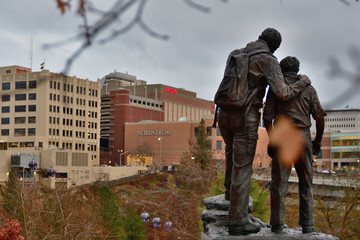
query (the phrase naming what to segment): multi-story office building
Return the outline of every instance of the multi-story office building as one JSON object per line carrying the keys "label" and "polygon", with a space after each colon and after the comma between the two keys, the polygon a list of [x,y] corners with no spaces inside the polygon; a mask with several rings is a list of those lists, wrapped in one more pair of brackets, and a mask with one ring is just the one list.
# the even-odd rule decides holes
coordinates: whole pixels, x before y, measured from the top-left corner
{"label": "multi-story office building", "polygon": [[153,84],[149,85],[143,80],[137,80],[135,76],[117,72],[109,74],[103,78],[102,90],[101,115],[101,139],[108,143],[106,147],[101,149],[101,164],[113,165],[118,164],[125,164],[126,155],[122,156],[127,150],[124,145],[125,139],[125,122],[136,122],[146,120],[172,122],[191,120],[200,121],[203,116],[214,114],[214,102],[197,98],[196,93],[181,88],[177,88],[159,84]]}
{"label": "multi-story office building", "polygon": [[[327,169],[336,170],[344,168],[348,168],[348,170],[360,169],[360,109],[343,109],[341,110],[326,110],[327,115],[325,118],[325,129],[322,144],[322,150],[316,161],[316,167],[319,169]],[[312,132],[315,132],[315,123],[313,123]]]}
{"label": "multi-story office building", "polygon": [[[86,167],[99,165],[100,109],[100,79],[96,82],[63,75],[45,70],[38,72],[32,72],[29,68],[18,66],[0,67],[1,97],[1,108],[0,117],[1,121],[0,150],[2,157],[0,163],[0,169],[5,172],[0,174],[0,182],[11,166],[10,161],[12,154],[29,153],[40,156],[40,165],[54,166],[69,166]],[[66,154],[44,154],[50,150],[62,152],[66,151]],[[61,175],[64,177],[68,173]]]}

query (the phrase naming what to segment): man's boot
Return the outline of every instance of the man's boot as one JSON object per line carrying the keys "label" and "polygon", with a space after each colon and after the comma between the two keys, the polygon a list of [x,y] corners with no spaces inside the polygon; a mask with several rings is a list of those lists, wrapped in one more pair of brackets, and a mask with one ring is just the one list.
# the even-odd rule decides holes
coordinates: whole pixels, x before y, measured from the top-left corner
{"label": "man's boot", "polygon": [[271,232],[276,233],[283,233],[283,227],[285,226],[281,225],[272,225],[271,228]]}

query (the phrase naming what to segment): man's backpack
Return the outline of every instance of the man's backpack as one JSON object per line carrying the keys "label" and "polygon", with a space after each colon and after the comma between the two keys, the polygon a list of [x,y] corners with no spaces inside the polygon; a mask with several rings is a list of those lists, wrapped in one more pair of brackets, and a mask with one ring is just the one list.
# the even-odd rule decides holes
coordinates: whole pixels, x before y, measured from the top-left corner
{"label": "man's backpack", "polygon": [[248,76],[249,62],[250,57],[257,54],[261,53],[265,53],[272,54],[268,51],[264,50],[257,50],[247,53],[242,49],[238,49],[233,51],[230,55],[226,66],[224,76],[215,95],[214,101],[216,105],[215,116],[213,127],[217,126],[216,125],[217,118],[217,112],[218,108],[226,110],[239,110],[243,109],[246,111],[249,104],[253,99],[256,94],[256,88],[252,89],[249,89],[248,81],[247,76]]}

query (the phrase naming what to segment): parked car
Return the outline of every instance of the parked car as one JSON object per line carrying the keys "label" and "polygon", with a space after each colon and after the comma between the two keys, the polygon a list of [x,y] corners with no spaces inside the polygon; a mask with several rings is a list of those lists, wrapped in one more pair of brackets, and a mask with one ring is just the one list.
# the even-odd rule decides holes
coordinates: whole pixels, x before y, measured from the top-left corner
{"label": "parked car", "polygon": [[346,176],[346,173],[342,170],[337,170],[336,173],[337,176]]}

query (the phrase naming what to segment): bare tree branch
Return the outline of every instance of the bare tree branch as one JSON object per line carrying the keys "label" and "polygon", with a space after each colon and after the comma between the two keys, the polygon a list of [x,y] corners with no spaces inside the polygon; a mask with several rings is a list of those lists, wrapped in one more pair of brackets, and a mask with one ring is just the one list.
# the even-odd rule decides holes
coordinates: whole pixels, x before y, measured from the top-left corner
{"label": "bare tree branch", "polygon": [[186,4],[195,9],[206,13],[210,12],[210,8],[204,6],[196,3],[191,0],[183,0]]}
{"label": "bare tree branch", "polygon": [[350,83],[350,86],[342,91],[342,93],[329,102],[324,104],[325,108],[332,108],[335,104],[343,103],[352,98],[352,97],[357,95],[360,89],[360,50],[354,47],[350,49],[349,54],[351,61],[355,66],[355,72],[352,72],[343,68],[337,58],[333,57],[329,59],[330,70],[328,74],[331,78],[339,78]]}
{"label": "bare tree branch", "polygon": [[[111,8],[107,11],[102,11],[94,7],[91,1],[79,0],[79,7],[77,12],[81,17],[84,24],[80,33],[73,37],[54,43],[44,45],[44,48],[56,47],[80,40],[84,41],[81,45],[67,60],[62,74],[67,74],[75,60],[89,47],[92,45],[102,32],[106,30],[118,19],[132,8],[138,4],[136,13],[132,20],[119,29],[114,31],[106,38],[101,39],[97,42],[101,44],[106,43],[127,32],[137,25],[147,34],[152,37],[157,38],[161,40],[165,40],[169,39],[169,36],[164,34],[160,34],[152,30],[145,22],[142,18],[147,0],[117,0]],[[190,7],[202,12],[206,13],[210,12],[210,8],[197,3],[193,0],[182,0]],[[59,0],[57,0],[58,6],[63,14],[66,9],[70,7],[70,3]],[[89,24],[87,14],[89,13],[100,15],[99,19],[92,24]],[[229,0],[217,0],[222,2],[226,2]]]}

